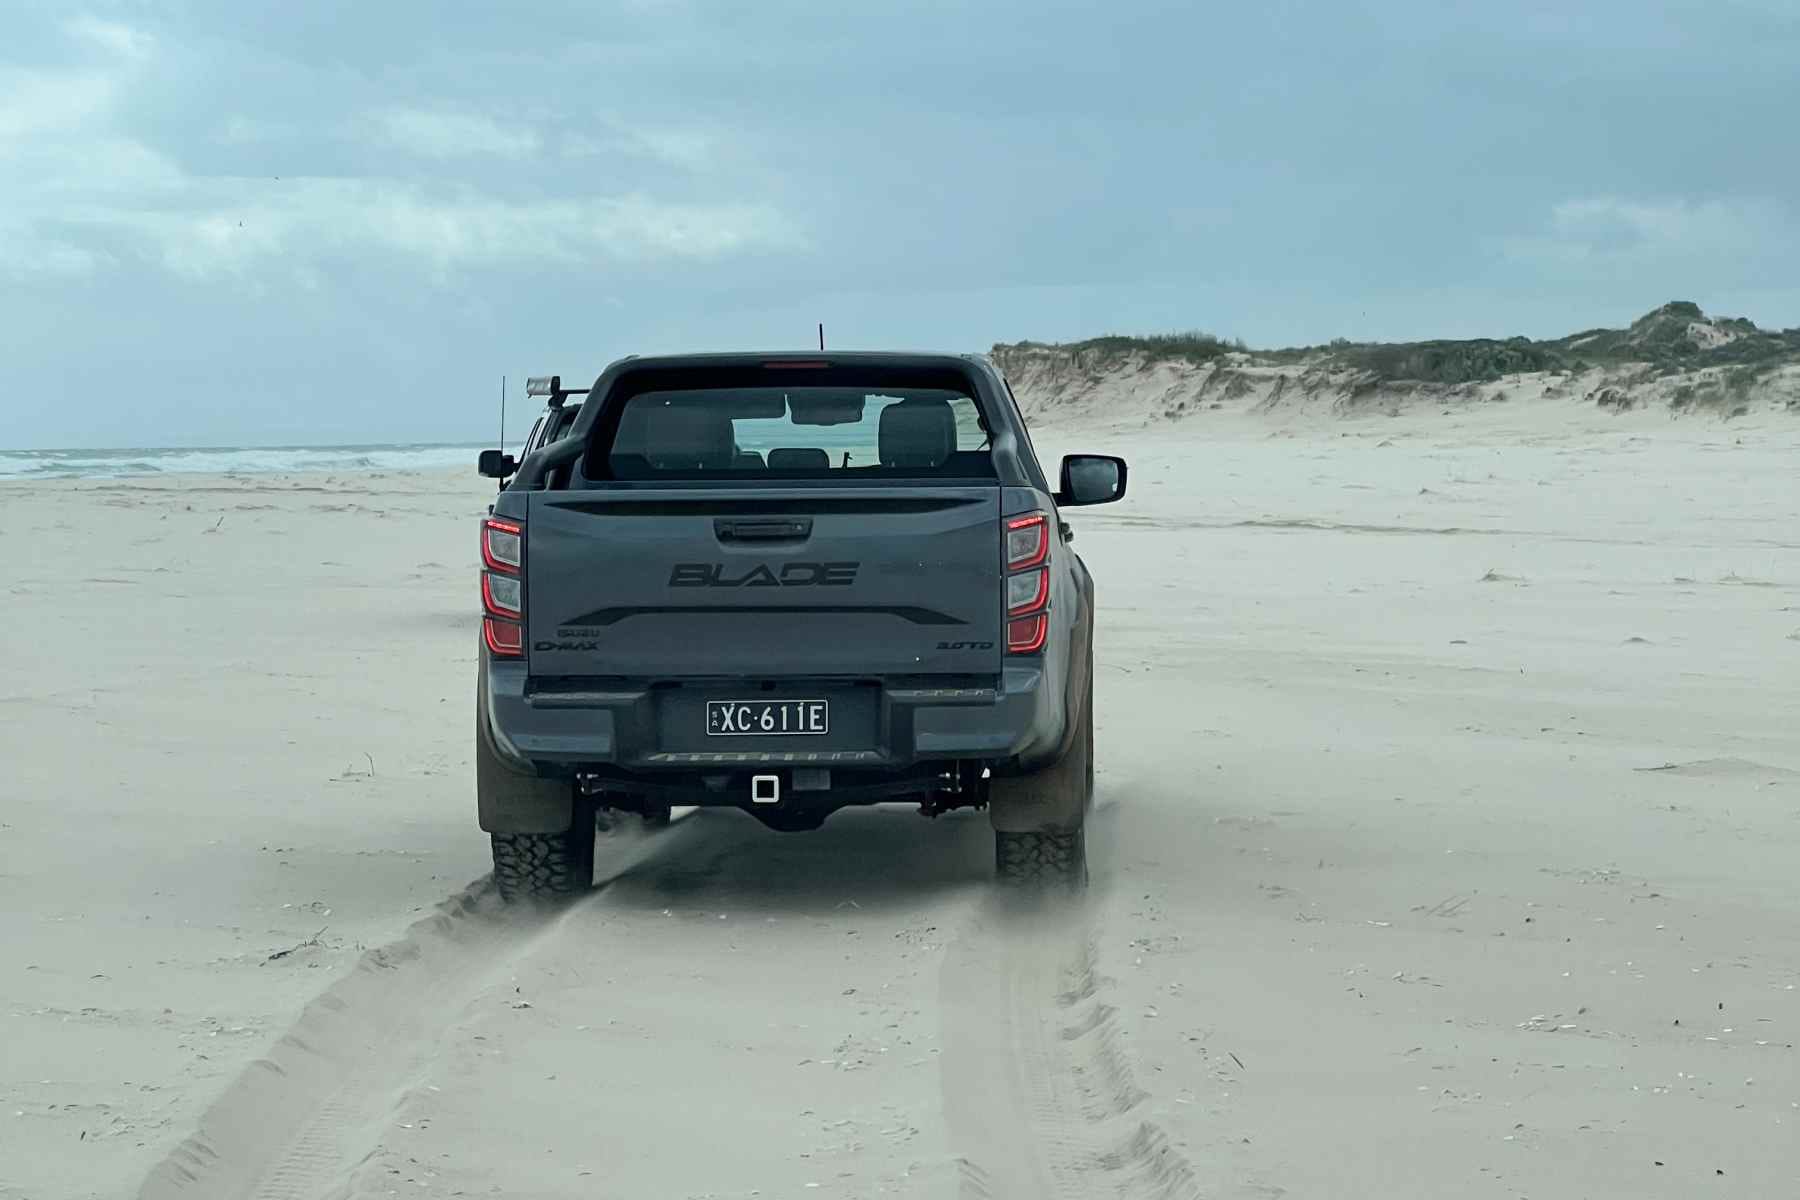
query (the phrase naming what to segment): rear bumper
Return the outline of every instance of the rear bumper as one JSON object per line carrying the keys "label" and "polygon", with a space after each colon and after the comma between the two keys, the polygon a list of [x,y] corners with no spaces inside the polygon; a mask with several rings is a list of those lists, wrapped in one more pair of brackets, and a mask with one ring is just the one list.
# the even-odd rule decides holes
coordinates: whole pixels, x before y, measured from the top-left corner
{"label": "rear bumper", "polygon": [[[1041,662],[1008,664],[994,686],[957,687],[912,686],[898,682],[860,688],[863,719],[828,738],[705,738],[688,708],[705,696],[724,697],[744,690],[744,682],[695,680],[657,687],[638,681],[597,681],[593,687],[535,688],[523,664],[490,660],[483,650],[485,718],[497,752],[523,770],[546,776],[569,776],[586,768],[605,767],[636,774],[766,766],[838,768],[899,773],[920,764],[959,760],[1028,767],[1055,756],[1066,722],[1059,689],[1049,685]],[[806,694],[851,686],[829,681],[781,680],[783,693]]]}

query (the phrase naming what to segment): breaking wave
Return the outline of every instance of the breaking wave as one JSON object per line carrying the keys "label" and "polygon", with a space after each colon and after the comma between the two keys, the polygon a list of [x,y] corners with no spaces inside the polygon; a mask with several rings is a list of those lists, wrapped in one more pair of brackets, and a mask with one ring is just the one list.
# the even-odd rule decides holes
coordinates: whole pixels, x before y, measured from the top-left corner
{"label": "breaking wave", "polygon": [[326,471],[404,471],[472,467],[480,446],[456,444],[413,444],[324,447],[159,449],[53,450],[14,451],[0,450],[0,479],[101,478],[186,473],[223,474],[261,474]]}

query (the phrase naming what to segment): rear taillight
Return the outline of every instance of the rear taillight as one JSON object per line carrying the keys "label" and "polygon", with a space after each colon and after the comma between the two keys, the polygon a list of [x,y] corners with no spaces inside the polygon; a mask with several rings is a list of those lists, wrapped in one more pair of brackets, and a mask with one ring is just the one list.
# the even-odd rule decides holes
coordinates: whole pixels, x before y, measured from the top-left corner
{"label": "rear taillight", "polygon": [[1040,613],[1035,615],[1011,620],[1007,623],[1007,650],[1011,653],[1034,653],[1042,649],[1047,639],[1048,621],[1047,613]]}
{"label": "rear taillight", "polygon": [[489,517],[483,523],[481,534],[481,552],[484,568],[481,577],[481,590],[484,610],[483,637],[490,654],[497,657],[521,657],[523,653],[523,618],[524,596],[522,573],[523,526],[514,522]]}
{"label": "rear taillight", "polygon": [[1006,523],[1006,549],[1008,570],[1016,570],[1037,565],[1045,561],[1048,555],[1047,516],[1040,512],[1021,517],[1008,519]]}
{"label": "rear taillight", "polygon": [[507,576],[492,572],[484,572],[482,580],[484,604],[489,614],[509,618],[518,618],[522,612],[522,582],[515,576]]}
{"label": "rear taillight", "polygon": [[1047,608],[1050,596],[1048,517],[1042,512],[1002,520],[1006,563],[1005,592],[1006,620],[1006,648],[1009,653],[1025,654],[1040,651],[1047,640],[1048,624]]}
{"label": "rear taillight", "polygon": [[522,526],[512,522],[490,518],[484,521],[482,549],[484,563],[488,568],[517,574],[522,561]]}
{"label": "rear taillight", "polygon": [[1048,568],[1038,567],[1025,572],[1009,576],[1007,582],[1007,604],[1009,616],[1039,610],[1048,598]]}
{"label": "rear taillight", "polygon": [[491,654],[498,657],[519,657],[523,655],[522,626],[515,622],[499,620],[490,617],[484,620],[484,637],[487,647]]}

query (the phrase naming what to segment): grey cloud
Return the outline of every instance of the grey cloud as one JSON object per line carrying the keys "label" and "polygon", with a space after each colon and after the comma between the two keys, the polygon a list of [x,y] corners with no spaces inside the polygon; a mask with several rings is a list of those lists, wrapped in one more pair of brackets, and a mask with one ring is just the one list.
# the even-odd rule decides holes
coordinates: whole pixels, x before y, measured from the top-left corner
{"label": "grey cloud", "polygon": [[[22,337],[0,360],[0,396],[39,396],[44,379],[133,378],[133,400],[31,405],[0,436],[23,443],[417,437],[485,430],[491,377],[504,370],[592,369],[619,352],[792,341],[823,316],[843,343],[980,347],[1000,337],[1078,337],[1113,329],[1206,326],[1258,342],[1505,332],[1547,334],[1628,317],[1668,297],[1754,299],[1760,323],[1800,325],[1796,217],[1800,156],[1785,152],[1800,99],[1800,18],[1781,2],[1448,6],[1426,0],[1198,7],[1172,0],[862,3],[555,0],[501,9],[411,1],[289,4],[186,0],[11,15],[0,57],[0,320]],[[220,344],[255,347],[268,403],[246,406],[195,399]],[[370,408],[365,398],[420,387],[421,371],[438,392],[428,415]]]}
{"label": "grey cloud", "polygon": [[403,107],[383,110],[372,117],[373,133],[387,147],[431,158],[446,159],[491,156],[516,159],[533,157],[540,150],[541,140],[536,130],[528,126],[510,125],[478,113]]}

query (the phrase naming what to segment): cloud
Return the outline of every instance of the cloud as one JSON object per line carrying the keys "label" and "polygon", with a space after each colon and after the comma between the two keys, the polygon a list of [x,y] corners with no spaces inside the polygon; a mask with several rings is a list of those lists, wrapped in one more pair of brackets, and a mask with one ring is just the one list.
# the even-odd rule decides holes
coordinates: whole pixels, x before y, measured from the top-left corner
{"label": "cloud", "polygon": [[572,134],[561,139],[558,147],[563,158],[570,160],[612,157],[641,158],[692,171],[701,170],[715,164],[718,152],[718,139],[713,134],[696,129],[633,127],[615,121],[601,137],[588,132]]}
{"label": "cloud", "polygon": [[[16,275],[81,274],[133,257],[195,280],[242,275],[274,265],[285,270],[385,257],[409,260],[439,274],[458,268],[713,260],[749,250],[800,246],[804,239],[781,214],[763,205],[731,203],[667,203],[643,196],[513,201],[466,189],[450,195],[393,179],[199,179],[177,175],[161,203],[130,204],[99,196],[39,208],[37,222],[10,217],[0,225],[0,271]],[[156,178],[154,158],[138,161],[147,178]],[[129,161],[135,152],[124,146],[119,153]]]}
{"label": "cloud", "polygon": [[0,68],[0,150],[26,139],[78,129],[111,108],[118,92],[118,80],[101,72],[56,72]]}
{"label": "cloud", "polygon": [[533,157],[540,149],[540,138],[533,129],[507,126],[481,115],[400,107],[377,114],[374,123],[378,137],[386,143],[413,154],[434,159],[448,159],[472,156],[488,156],[518,159]]}
{"label": "cloud", "polygon": [[64,23],[63,29],[69,36],[119,58],[134,61],[141,61],[150,57],[154,43],[148,34],[122,23],[100,19],[90,15],[80,15]]}
{"label": "cloud", "polygon": [[106,132],[106,116],[116,106],[121,81],[112,73],[89,71],[48,72],[0,69],[0,279],[79,278],[113,262],[107,248],[86,243],[61,224],[66,204],[116,190],[133,190],[140,202],[154,192],[164,167],[155,156]]}
{"label": "cloud", "polygon": [[[432,163],[475,156],[522,160],[540,152],[539,133],[464,110],[393,106],[362,120],[349,141],[401,148],[425,167],[380,156],[376,172],[260,172],[200,170],[128,130],[150,40],[123,26],[79,17],[64,32],[104,49],[117,60],[100,68],[0,72],[0,278],[67,278],[138,264],[190,279],[242,277],[274,265],[286,280],[304,276],[315,289],[330,277],[327,266],[383,260],[405,262],[438,276],[463,267],[708,262],[748,251],[804,245],[793,223],[770,204],[710,196],[670,200],[638,190],[615,194],[551,182],[523,197],[486,191],[489,182]],[[268,125],[240,114],[223,115],[216,145],[253,147],[267,141]],[[643,152],[690,159],[704,152],[705,142],[669,133],[641,143]]]}
{"label": "cloud", "polygon": [[9,243],[0,254],[0,276],[26,280],[35,279],[69,279],[89,275],[108,262],[107,256],[93,249],[50,238],[31,238],[15,237],[15,231],[5,223],[0,223],[0,238]]}
{"label": "cloud", "polygon": [[1700,260],[1729,261],[1794,251],[1800,243],[1800,225],[1783,204],[1766,198],[1715,198],[1700,200],[1603,196],[1565,200],[1552,206],[1543,230],[1504,242],[1506,256],[1535,265],[1582,264],[1618,266]]}
{"label": "cloud", "polygon": [[749,249],[797,243],[798,236],[777,213],[753,205],[664,203],[640,196],[583,200],[505,201],[470,190],[450,197],[391,180],[313,179],[290,180],[266,189],[260,181],[228,181],[208,186],[212,202],[176,212],[93,212],[82,218],[93,227],[125,232],[154,252],[164,267],[183,277],[202,278],[246,272],[273,262],[355,260],[379,253],[411,259],[440,272],[462,267],[711,259]]}

